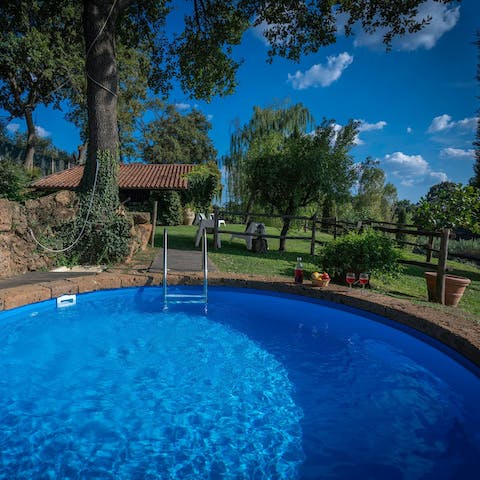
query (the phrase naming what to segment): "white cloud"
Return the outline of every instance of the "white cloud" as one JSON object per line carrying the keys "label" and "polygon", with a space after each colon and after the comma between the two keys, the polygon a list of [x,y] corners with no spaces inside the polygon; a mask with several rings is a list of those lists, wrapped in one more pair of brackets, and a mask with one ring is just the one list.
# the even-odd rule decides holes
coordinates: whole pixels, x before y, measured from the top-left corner
{"label": "white cloud", "polygon": [[213,119],[213,115],[211,114],[207,114],[206,117],[207,120],[210,121]]}
{"label": "white cloud", "polygon": [[379,121],[375,123],[368,123],[367,121],[363,120],[356,120],[361,123],[360,124],[358,128],[359,132],[370,131],[377,130],[381,130],[387,125],[387,121]]}
{"label": "white cloud", "polygon": [[[418,32],[404,35],[393,40],[393,48],[397,50],[412,51],[421,48],[428,50],[432,49],[443,35],[455,27],[460,17],[460,7],[458,6],[451,8],[446,4],[439,3],[432,0],[427,0],[425,3],[420,5],[416,19],[419,21],[431,17],[430,23]],[[355,46],[364,46],[374,48],[383,47],[382,41],[386,30],[381,29],[372,34],[368,34],[363,31],[359,33],[355,42]]]}
{"label": "white cloud", "polygon": [[434,118],[428,129],[428,133],[433,133],[441,131],[451,127],[452,125],[452,118],[450,115],[444,114]]}
{"label": "white cloud", "polygon": [[473,149],[467,149],[469,150],[447,147],[449,148],[443,148],[440,153],[440,157],[443,158],[453,158],[470,160],[474,158],[475,153]]}
{"label": "white cloud", "polygon": [[411,127],[407,127],[407,132],[408,134],[412,134],[413,133],[413,129]]}
{"label": "white cloud", "polygon": [[6,127],[7,131],[10,133],[15,133],[19,130],[20,126],[20,124],[18,123],[9,123]]}
{"label": "white cloud", "polygon": [[37,125],[35,128],[36,133],[39,137],[43,138],[47,137],[51,135],[51,132],[48,131],[42,127]]}
{"label": "white cloud", "polygon": [[179,102],[174,104],[177,109],[181,111],[183,110],[187,110],[191,108],[191,105],[187,103],[185,103]]}
{"label": "white cloud", "polygon": [[294,89],[300,90],[319,86],[326,87],[330,85],[335,81],[339,79],[343,72],[353,61],[353,57],[346,52],[344,52],[336,56],[331,56],[327,57],[327,65],[317,64],[313,65],[311,68],[304,72],[298,71],[294,74],[288,74],[288,80]]}
{"label": "white cloud", "polygon": [[440,132],[446,130],[450,130],[454,128],[459,130],[466,131],[474,130],[476,126],[477,118],[475,117],[465,118],[461,120],[457,121],[453,121],[452,117],[447,114],[443,114],[434,118],[431,123],[427,130],[428,133],[435,133]]}
{"label": "white cloud", "polygon": [[448,177],[446,173],[442,172],[436,172],[432,171],[428,173],[431,179],[435,180],[436,183],[446,182],[448,179]]}
{"label": "white cloud", "polygon": [[265,38],[264,34],[269,28],[269,24],[265,21],[262,21],[261,23],[251,28],[252,32],[257,39],[261,40],[264,45],[269,46],[270,44],[266,37]]}
{"label": "white cloud", "polygon": [[432,182],[439,183],[448,179],[447,175],[443,172],[433,171],[426,160],[420,155],[408,155],[401,152],[393,152],[395,153],[385,155],[383,160],[392,170],[392,175],[400,179],[401,185],[406,187],[415,185],[416,184],[431,184]]}
{"label": "white cloud", "polygon": [[354,140],[354,145],[363,145],[366,143],[359,137],[359,133],[377,130],[381,130],[387,125],[387,121],[379,121],[375,123],[369,123],[362,119],[355,120],[360,123],[358,127],[358,132],[359,132],[356,136]]}

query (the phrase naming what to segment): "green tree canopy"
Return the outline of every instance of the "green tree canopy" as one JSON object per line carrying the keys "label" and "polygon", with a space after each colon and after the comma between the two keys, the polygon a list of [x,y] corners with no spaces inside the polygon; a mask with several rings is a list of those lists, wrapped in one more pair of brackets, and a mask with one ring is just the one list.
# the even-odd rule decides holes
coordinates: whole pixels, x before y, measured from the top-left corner
{"label": "green tree canopy", "polygon": [[220,196],[222,191],[221,178],[221,174],[215,162],[209,162],[204,164],[196,165],[186,177],[188,181],[188,187],[184,194],[185,201],[195,209],[200,212],[207,212],[211,206],[213,199]]}
{"label": "green tree canopy", "polygon": [[[259,202],[285,215],[281,235],[286,236],[291,223],[287,216],[294,215],[302,207],[328,199],[335,200],[347,197],[356,177],[349,151],[354,144],[357,128],[356,122],[351,121],[339,130],[335,126],[335,122],[325,120],[310,134],[297,130],[288,135],[275,131],[254,140],[251,144],[243,166],[247,188],[256,194]],[[285,250],[285,240],[281,238],[279,250]]]}
{"label": "green tree canopy", "polygon": [[[474,172],[474,176],[470,180],[470,185],[480,188],[480,107],[477,111],[477,116],[476,135],[475,139],[473,143],[475,155],[475,160],[473,168]],[[478,55],[477,72],[476,77],[479,87],[480,85],[480,31],[477,31],[477,38],[476,43],[478,51]],[[480,96],[476,98],[480,100]]]}
{"label": "green tree canopy", "polygon": [[68,0],[50,1],[46,0],[23,0],[14,2],[1,2],[0,7],[0,107],[7,111],[11,118],[24,118],[27,126],[27,146],[24,157],[24,165],[32,169],[36,139],[33,112],[38,105],[51,105],[55,108],[60,108],[60,102],[68,89],[76,84],[83,67],[83,41],[79,23],[81,12],[81,4]]}
{"label": "green tree canopy", "polygon": [[144,160],[150,163],[180,163],[195,164],[215,162],[217,153],[208,134],[212,126],[203,113],[196,109],[187,114],[181,114],[174,105],[166,105],[160,104],[155,110],[155,119],[143,126],[139,149]]}
{"label": "green tree canopy", "polygon": [[272,133],[278,133],[285,137],[296,131],[306,131],[314,128],[313,118],[308,110],[300,103],[294,105],[278,105],[262,108],[254,105],[252,118],[246,125],[237,127],[231,137],[229,154],[224,160],[227,172],[228,191],[231,201],[244,204],[249,211],[255,199],[257,191],[253,188],[246,177],[248,171],[245,167],[250,149],[260,143]]}
{"label": "green tree canopy", "polygon": [[267,25],[264,36],[269,40],[271,58],[276,54],[296,61],[304,54],[315,52],[321,47],[335,42],[339,15],[344,19],[344,30],[347,35],[352,33],[354,24],[360,24],[368,33],[382,28],[384,42],[389,45],[394,36],[419,30],[429,19],[419,22],[416,17],[419,6],[426,0],[412,0],[405,2],[358,0],[319,0],[307,3],[293,3],[289,0],[267,1],[247,0],[216,0],[210,1],[194,0],[185,15],[182,31],[167,36],[165,27],[168,11],[166,2],[158,0],[137,1],[133,0],[118,0],[107,2],[96,0],[84,0],[83,20],[86,49],[86,69],[88,81],[87,98],[89,117],[89,156],[85,171],[86,185],[92,185],[96,151],[106,149],[115,155],[118,147],[117,105],[118,75],[115,48],[116,37],[129,45],[143,45],[149,56],[149,87],[155,92],[165,92],[169,90],[174,79],[178,80],[183,90],[198,98],[209,99],[213,96],[231,93],[236,85],[235,75],[240,63],[234,59],[232,47],[240,43],[243,33],[252,26]]}
{"label": "green tree canopy", "polygon": [[431,187],[426,196],[421,198],[413,215],[413,219],[416,224],[422,227],[437,230],[444,228],[455,228],[459,227],[469,229],[476,233],[480,233],[480,190],[472,186],[464,186],[460,183],[446,182],[442,182]]}
{"label": "green tree canopy", "polygon": [[379,162],[369,157],[365,161],[360,164],[359,173],[358,191],[353,200],[354,207],[360,219],[368,219],[389,221],[393,220],[394,208],[397,198],[397,194],[396,187],[390,183],[386,183],[386,176],[384,171],[379,166]]}

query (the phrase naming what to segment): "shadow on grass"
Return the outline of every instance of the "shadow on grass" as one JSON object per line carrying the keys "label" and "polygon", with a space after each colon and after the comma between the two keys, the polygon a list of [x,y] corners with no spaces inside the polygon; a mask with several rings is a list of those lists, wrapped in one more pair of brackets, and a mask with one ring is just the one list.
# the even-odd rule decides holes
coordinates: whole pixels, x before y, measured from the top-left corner
{"label": "shadow on grass", "polygon": [[[209,252],[213,252],[221,254],[235,255],[249,257],[267,258],[275,260],[291,260],[296,261],[297,256],[301,256],[304,260],[310,262],[316,258],[303,251],[285,251],[281,252],[275,249],[270,246],[268,252],[264,254],[257,253],[247,250],[245,242],[241,242],[237,240],[231,241],[227,239],[222,239],[222,245],[220,249],[215,250],[212,236],[209,236],[207,240],[208,248]],[[168,247],[180,250],[198,251],[202,248],[194,246],[195,238],[184,234],[169,233],[168,238]],[[163,248],[163,234],[157,234],[155,238],[155,247],[159,248]],[[288,248],[288,239],[286,247]]]}
{"label": "shadow on grass", "polygon": [[[466,269],[459,267],[457,263],[456,265],[450,266],[448,273],[454,275],[459,276],[466,277],[473,281],[480,281],[480,270],[476,271]],[[428,271],[437,272],[437,265],[433,264],[429,268],[412,265],[403,265],[404,269],[402,273],[411,276],[417,277],[424,278],[424,273]]]}

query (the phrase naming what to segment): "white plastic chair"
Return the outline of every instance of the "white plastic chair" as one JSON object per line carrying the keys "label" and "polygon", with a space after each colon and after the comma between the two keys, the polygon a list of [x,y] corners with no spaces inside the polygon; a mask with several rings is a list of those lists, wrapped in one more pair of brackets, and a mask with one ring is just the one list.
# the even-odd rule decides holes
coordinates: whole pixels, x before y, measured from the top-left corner
{"label": "white plastic chair", "polygon": [[[204,229],[213,229],[214,227],[214,221],[211,219],[202,219],[200,222],[197,232],[195,240],[195,247],[198,247],[203,234]],[[218,235],[217,238],[217,248],[221,248],[221,244],[220,235]]]}
{"label": "white plastic chair", "polygon": [[206,220],[206,215],[202,213],[197,213],[194,220],[193,225],[198,225],[200,224],[202,220]]}
{"label": "white plastic chair", "polygon": [[[225,220],[221,219],[218,219],[218,225],[219,227],[223,225],[226,226],[226,224]],[[210,219],[213,220],[214,218],[214,214],[212,214],[214,213],[210,214]]]}
{"label": "white plastic chair", "polygon": [[231,240],[233,240],[233,238],[240,238],[245,240],[246,242],[247,249],[250,250],[252,249],[253,234],[256,232],[257,228],[262,223],[251,222],[250,223],[247,227],[244,233],[240,233],[232,234],[231,236]]}

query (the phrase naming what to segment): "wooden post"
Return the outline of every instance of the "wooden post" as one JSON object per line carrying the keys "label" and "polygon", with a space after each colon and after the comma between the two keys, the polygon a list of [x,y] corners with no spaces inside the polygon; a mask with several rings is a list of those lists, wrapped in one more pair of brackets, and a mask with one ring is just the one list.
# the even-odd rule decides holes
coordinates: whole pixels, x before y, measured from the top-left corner
{"label": "wooden post", "polygon": [[434,240],[433,234],[428,237],[427,247],[426,258],[426,262],[431,262],[432,255],[432,251]]}
{"label": "wooden post", "polygon": [[218,227],[218,208],[216,205],[214,208],[213,218],[214,224],[214,232],[213,241],[214,245],[213,248],[216,249],[217,249],[218,239],[219,234]]}
{"label": "wooden post", "polygon": [[155,232],[156,228],[157,214],[158,202],[159,201],[155,200],[153,205],[152,222],[152,227],[151,242],[151,246],[154,247],[155,245]]}
{"label": "wooden post", "polygon": [[334,218],[334,233],[333,231],[334,237],[334,241],[337,237],[337,225],[338,219],[336,215]]}
{"label": "wooden post", "polygon": [[447,262],[448,254],[448,242],[450,233],[450,229],[443,229],[441,239],[439,256],[438,263],[436,283],[436,293],[437,303],[445,304],[445,278]]}
{"label": "wooden post", "polygon": [[311,245],[310,253],[313,257],[315,254],[315,247],[316,231],[316,227],[317,217],[316,213],[315,213],[312,218],[312,226]]}

